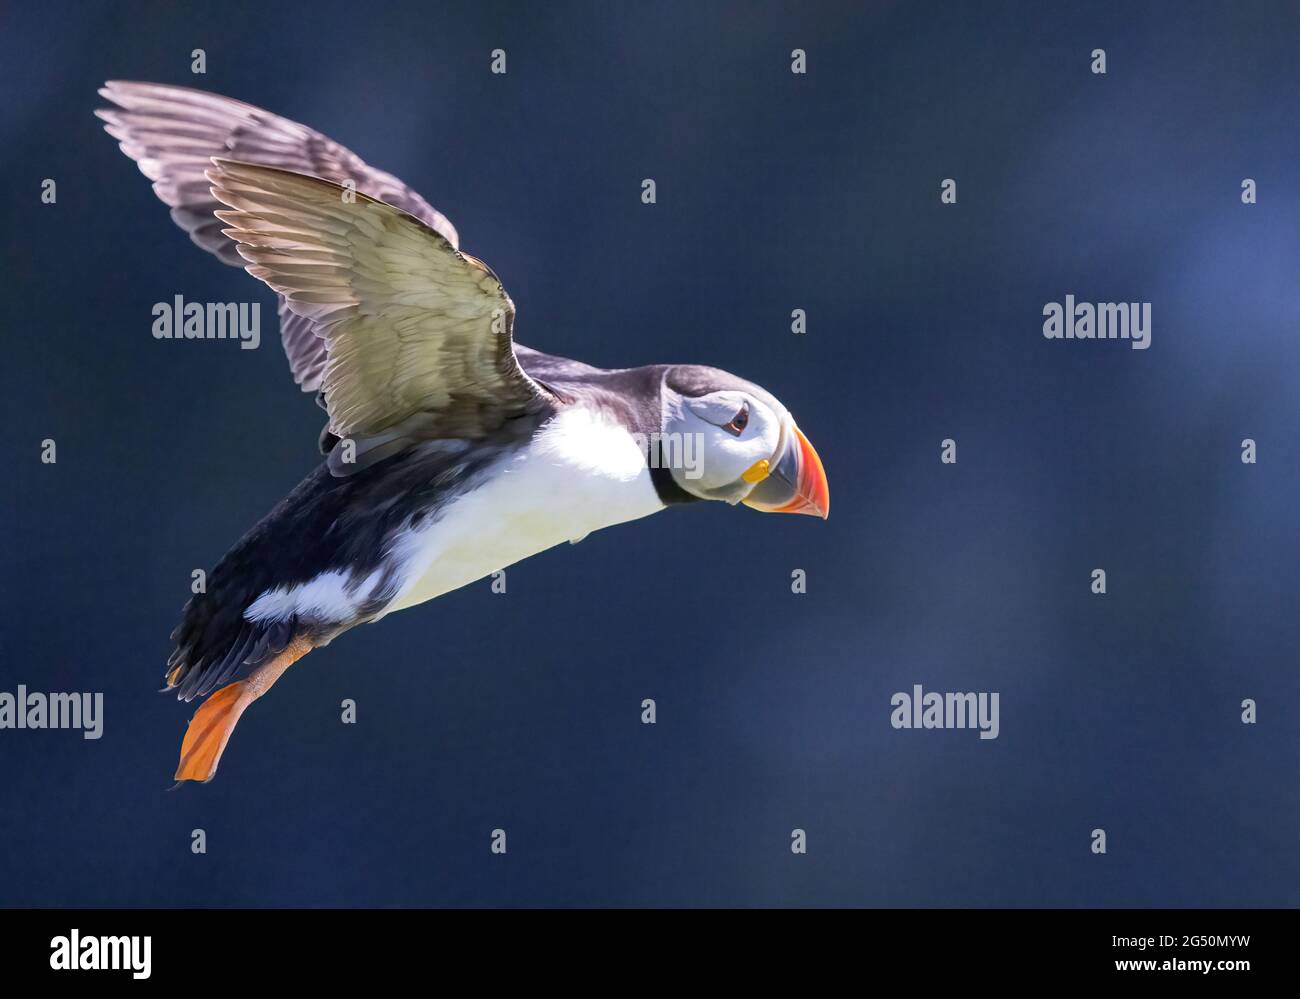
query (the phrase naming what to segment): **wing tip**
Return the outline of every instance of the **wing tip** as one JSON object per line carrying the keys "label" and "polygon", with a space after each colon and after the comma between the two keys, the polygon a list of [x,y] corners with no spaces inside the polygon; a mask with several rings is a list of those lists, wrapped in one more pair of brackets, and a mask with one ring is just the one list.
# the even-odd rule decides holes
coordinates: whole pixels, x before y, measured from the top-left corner
{"label": "wing tip", "polygon": [[132,95],[140,95],[154,88],[165,88],[169,85],[139,81],[110,79],[105,81],[103,85],[97,89],[97,93],[102,97],[113,102],[121,107],[125,107],[124,98],[128,98]]}

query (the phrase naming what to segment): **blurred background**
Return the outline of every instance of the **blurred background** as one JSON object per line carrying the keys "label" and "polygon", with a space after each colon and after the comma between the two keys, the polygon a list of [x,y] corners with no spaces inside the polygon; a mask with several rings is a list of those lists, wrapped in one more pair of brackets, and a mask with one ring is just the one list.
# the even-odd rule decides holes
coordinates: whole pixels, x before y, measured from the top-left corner
{"label": "blurred background", "polygon": [[[1294,4],[355,4],[226,3],[7,4],[0,14],[4,441],[0,690],[103,691],[105,734],[0,730],[0,904],[11,906],[513,905],[1278,906],[1300,902],[1297,708],[1300,313],[1300,84]],[[242,99],[318,128],[420,191],[500,275],[519,308],[519,341],[607,367],[683,360],[721,366],[764,385],[787,403],[822,454],[834,498],[828,523],[705,504],[592,535],[510,568],[504,597],[482,582],[345,636],[300,664],[241,723],[214,783],[167,793],[189,707],[157,692],[193,568],[207,568],[314,466],[322,413],[289,380],[268,289],[192,247],[92,113],[108,78],[177,82]],[[1151,301],[1153,346],[1043,339],[1042,306],[1070,293],[1082,301]],[[185,300],[263,302],[262,347],[153,339],[151,305]],[[894,731],[889,698],[919,683],[928,691],[1000,691],[1001,733]],[[341,699],[357,701],[358,724],[340,724]],[[1242,178],[1258,182],[1258,205],[1241,204]],[[1242,699],[1258,701],[1258,725],[1241,724]],[[940,204],[942,179],[957,180],[958,204]],[[1089,592],[1094,567],[1108,571],[1107,595]],[[807,830],[808,855],[790,853],[793,828]],[[488,851],[496,827],[508,831],[508,855]],[[42,439],[57,440],[57,465],[39,462]],[[658,204],[641,204],[641,179],[657,181]],[[959,463],[940,464],[940,440],[952,437]],[[807,50],[807,75],[790,73],[793,48]],[[657,700],[657,725],[639,723],[645,697]],[[495,48],[507,50],[507,75],[488,72]],[[1107,830],[1107,855],[1090,852],[1092,829]],[[57,204],[40,203],[42,179],[57,180]],[[206,50],[207,75],[190,73],[192,49]],[[1090,73],[1092,49],[1106,49],[1107,74]],[[1240,462],[1245,437],[1258,441],[1258,464]],[[808,334],[790,332],[794,308],[807,310]],[[793,569],[807,571],[807,595],[790,593]],[[207,831],[207,855],[190,853],[194,828]]]}

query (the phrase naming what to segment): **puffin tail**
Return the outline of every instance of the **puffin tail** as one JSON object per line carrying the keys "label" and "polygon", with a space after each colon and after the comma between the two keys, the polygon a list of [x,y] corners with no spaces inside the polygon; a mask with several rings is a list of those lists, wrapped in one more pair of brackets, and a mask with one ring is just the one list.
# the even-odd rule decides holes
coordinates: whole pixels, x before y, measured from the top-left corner
{"label": "puffin tail", "polygon": [[283,650],[255,669],[245,678],[226,685],[210,694],[191,719],[184,736],[175,778],[178,782],[191,781],[208,782],[215,776],[222,755],[233,731],[243,713],[252,702],[264,694],[289,667],[313,648],[309,639],[300,635],[292,640]]}

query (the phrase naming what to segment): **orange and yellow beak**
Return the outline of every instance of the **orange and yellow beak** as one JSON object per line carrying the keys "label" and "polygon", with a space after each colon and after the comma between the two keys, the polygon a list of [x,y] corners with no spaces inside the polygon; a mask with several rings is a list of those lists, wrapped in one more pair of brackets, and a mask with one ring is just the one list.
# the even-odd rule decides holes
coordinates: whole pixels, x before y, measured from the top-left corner
{"label": "orange and yellow beak", "polygon": [[824,468],[818,454],[803,433],[791,423],[779,453],[772,459],[758,462],[743,474],[745,481],[757,483],[743,502],[747,506],[765,512],[807,514],[827,519],[829,512],[829,488]]}

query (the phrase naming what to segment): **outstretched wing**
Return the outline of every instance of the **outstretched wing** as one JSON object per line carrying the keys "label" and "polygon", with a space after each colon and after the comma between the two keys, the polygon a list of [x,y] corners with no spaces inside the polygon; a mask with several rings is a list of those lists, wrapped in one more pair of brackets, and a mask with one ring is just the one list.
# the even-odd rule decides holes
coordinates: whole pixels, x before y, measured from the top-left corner
{"label": "outstretched wing", "polygon": [[250,272],[283,296],[291,312],[312,322],[327,351],[322,383],[332,433],[339,437],[379,439],[396,432],[413,437],[481,439],[509,421],[554,407],[557,400],[522,370],[512,349],[514,307],[496,275],[482,262],[459,251],[445,236],[423,221],[388,204],[319,179],[277,169],[216,158],[208,173],[213,197],[230,209],[217,212]]}
{"label": "outstretched wing", "polygon": [[[242,267],[245,262],[213,213],[222,207],[212,196],[205,173],[215,156],[272,166],[354,187],[357,191],[402,209],[440,234],[455,248],[459,237],[449,221],[400,180],[365,163],[351,151],[310,128],[242,102],[190,88],[147,83],[110,81],[98,93],[118,106],[95,111],[122,149],[153,182],[158,197],[171,208],[171,217],[199,245],[230,265]],[[296,382],[306,391],[318,390],[325,363],[324,345],[310,321],[291,312],[280,302],[282,341]]]}

